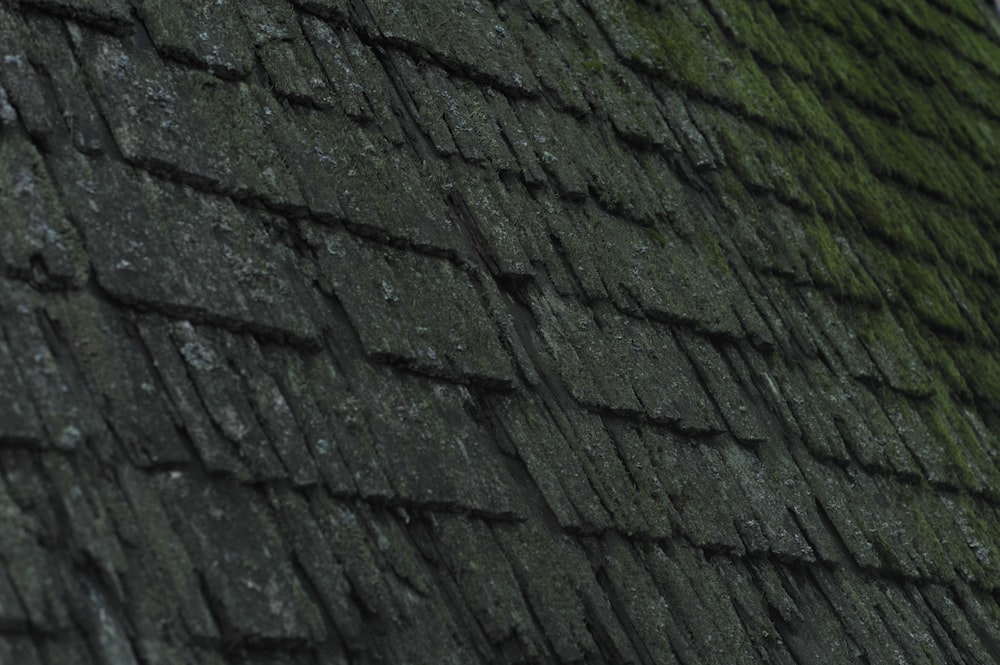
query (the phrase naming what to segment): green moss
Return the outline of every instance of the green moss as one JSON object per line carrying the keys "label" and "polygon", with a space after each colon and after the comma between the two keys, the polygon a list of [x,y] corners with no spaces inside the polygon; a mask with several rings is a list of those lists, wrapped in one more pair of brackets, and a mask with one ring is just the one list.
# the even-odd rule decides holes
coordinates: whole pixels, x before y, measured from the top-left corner
{"label": "green moss", "polygon": [[[939,378],[939,391],[943,394],[950,394],[961,400],[971,400],[971,392],[960,371],[946,349],[946,344],[935,335],[914,335],[911,342],[918,356],[923,364]],[[916,330],[919,325],[915,314],[905,311],[900,313],[903,327]]]}
{"label": "green moss", "polygon": [[987,349],[974,345],[966,345],[950,344],[949,353],[954,361],[955,366],[964,379],[973,395],[989,404],[993,409],[1000,409],[1000,362],[994,353]]}
{"label": "green moss", "polygon": [[995,331],[1000,329],[996,324],[1000,322],[996,318],[998,307],[995,284],[984,284],[982,280],[960,273],[948,272],[943,268],[942,273],[951,296],[969,325],[974,341],[988,348],[998,348],[1000,344]]}
{"label": "green moss", "polygon": [[924,136],[940,137],[941,133],[942,121],[929,98],[931,92],[922,84],[905,77],[891,57],[883,54],[869,60],[872,75],[878,78],[887,94],[890,96],[899,115],[892,117],[902,120],[907,127]]}
{"label": "green moss", "polygon": [[970,26],[980,29],[985,28],[982,11],[978,5],[982,4],[974,0],[930,0],[930,3],[936,6],[940,11],[950,13],[965,22]]}
{"label": "green moss", "polygon": [[949,395],[938,393],[929,408],[924,409],[925,421],[939,446],[947,464],[959,473],[964,487],[975,492],[990,491],[995,494],[1000,492],[1000,471],[989,454],[984,448],[977,434],[966,419],[959,412],[956,403]]}
{"label": "green moss", "polygon": [[814,158],[816,154],[822,152],[822,148],[811,142],[801,143],[783,142],[783,155],[790,165],[809,201],[818,213],[826,219],[833,219],[837,216],[838,205],[828,188],[827,183],[821,175],[822,169]]}
{"label": "green moss", "polygon": [[938,85],[929,92],[927,99],[937,120],[939,131],[937,136],[946,142],[950,142],[976,160],[984,168],[992,169],[997,166],[997,154],[1000,149],[1000,136],[995,129],[996,125],[984,119],[982,115],[959,103],[946,85]]}
{"label": "green moss", "polygon": [[782,66],[786,63],[783,53],[784,44],[773,38],[774,34],[781,34],[782,30],[770,11],[762,11],[766,6],[752,3],[724,2],[720,0],[709,0],[709,5],[725,32],[736,44],[753,52],[755,56],[774,66]]}
{"label": "green moss", "polygon": [[995,273],[988,282],[978,277],[953,272],[949,279],[960,307],[968,318],[976,334],[975,341],[986,348],[993,349],[1000,347],[997,333],[1000,329],[1000,303],[996,296],[997,286]]}
{"label": "green moss", "polygon": [[878,0],[879,4],[888,11],[897,15],[912,29],[916,32],[925,34],[930,33],[943,37],[944,35],[931,9],[926,3],[902,2],[895,0]]}
{"label": "green moss", "polygon": [[949,47],[953,49],[959,56],[995,77],[1000,76],[1000,46],[991,39],[986,31],[982,29],[970,29],[965,25],[957,23],[951,17],[943,16],[940,22],[944,31],[947,35],[946,39]]}
{"label": "green moss", "polygon": [[797,26],[795,30],[790,31],[789,36],[811,66],[811,80],[824,92],[833,90],[838,82],[835,73],[838,69],[847,69],[846,64],[829,61],[843,58],[842,48],[838,46],[836,42],[831,41],[826,32],[814,25],[806,23],[804,24],[792,24]]}
{"label": "green moss", "polygon": [[841,237],[835,237],[830,228],[820,217],[815,217],[812,223],[804,227],[810,245],[815,251],[820,267],[810,270],[814,278],[820,284],[831,288],[838,299],[876,307],[882,304],[882,295],[877,286],[846,248],[847,240]]}
{"label": "green moss", "polygon": [[957,57],[945,47],[932,44],[928,44],[929,55],[939,67],[940,78],[954,93],[959,100],[966,104],[976,107],[993,118],[1000,119],[1000,100],[995,93],[996,81],[979,74],[974,65]]}
{"label": "green moss", "polygon": [[736,65],[734,71],[725,79],[724,92],[724,101],[730,104],[735,103],[741,113],[747,117],[758,120],[772,128],[784,131],[794,135],[801,135],[802,131],[788,106],[772,85],[769,79],[747,53],[733,55]]}
{"label": "green moss", "polygon": [[796,7],[798,3],[794,3],[790,0],[766,0],[776,13],[786,14]]}
{"label": "green moss", "polygon": [[691,3],[681,7],[672,2],[659,5],[655,11],[643,4],[628,1],[624,6],[624,16],[630,30],[639,38],[635,51],[628,58],[637,64],[650,67],[692,95],[711,100],[774,127],[793,132],[799,131],[793,116],[768,79],[756,64],[750,52],[733,47],[712,16],[701,4]]}
{"label": "green moss", "polygon": [[942,282],[935,267],[904,256],[899,262],[901,277],[900,290],[904,292],[919,318],[933,329],[964,338],[972,334],[971,328],[959,310],[950,294]]}
{"label": "green moss", "polygon": [[728,165],[732,168],[747,187],[753,190],[773,192],[784,202],[798,209],[811,210],[814,206],[809,194],[801,185],[795,164],[788,158],[784,139],[745,121],[733,114],[713,107],[705,107],[700,114],[715,131],[712,137],[716,139]]}
{"label": "green moss", "polygon": [[898,17],[888,16],[884,23],[884,30],[879,36],[879,42],[883,53],[887,54],[905,74],[925,84],[930,85],[937,81],[940,71],[935,62],[928,54],[923,44]]}
{"label": "green moss", "polygon": [[761,33],[767,36],[768,41],[777,41],[775,48],[779,50],[782,65],[781,69],[798,78],[809,77],[812,73],[812,66],[797,46],[794,39],[774,40],[773,36],[791,32],[798,29],[798,23],[785,16],[780,19],[773,11],[771,7],[764,3],[747,3],[753,7],[754,18],[759,25]]}
{"label": "green moss", "polygon": [[699,249],[703,251],[709,266],[718,272],[724,274],[729,273],[733,270],[730,262],[712,229],[707,225],[699,225],[698,230],[697,237]]}
{"label": "green moss", "polygon": [[883,307],[877,310],[856,311],[854,321],[859,337],[868,349],[888,384],[896,390],[910,397],[923,398],[933,394],[938,385],[921,361],[909,338],[919,336],[919,328],[906,321],[904,313],[900,313],[898,307]]}
{"label": "green moss", "polygon": [[724,70],[722,66],[723,57],[715,45],[725,41],[712,22],[705,22],[701,25],[694,25],[684,12],[672,3],[665,6],[662,11],[653,11],[642,3],[626,2],[623,7],[626,23],[642,38],[641,51],[630,55],[639,64],[649,63],[653,68],[685,88],[715,98],[721,97],[720,81],[722,73],[732,69],[732,61]]}
{"label": "green moss", "polygon": [[[803,211],[813,212],[818,205],[812,196],[813,190],[803,185],[806,180],[799,164],[792,155],[796,152],[797,144],[776,135],[765,135],[765,151],[761,157],[768,169],[778,198],[789,205]],[[832,205],[823,189],[812,179],[810,183],[818,196],[825,197],[823,202],[829,210]]]}
{"label": "green moss", "polygon": [[743,183],[732,171],[723,169],[707,174],[708,179],[712,182],[714,191],[723,203],[738,216],[751,219],[755,218],[754,212],[757,206],[754,200],[747,191]]}
{"label": "green moss", "polygon": [[935,264],[919,260],[910,255],[898,252],[874,244],[869,246],[865,254],[873,269],[884,282],[910,305],[919,320],[932,329],[942,333],[965,339],[973,336],[975,332],[970,322],[959,308],[952,294],[943,282]]}
{"label": "green moss", "polygon": [[[829,3],[818,0],[799,0],[788,4],[788,7],[800,21],[818,25],[833,31],[839,31],[842,27],[833,3]],[[771,2],[772,6],[784,6],[786,3],[777,3]]]}
{"label": "green moss", "polygon": [[586,72],[592,75],[598,75],[603,72],[604,66],[601,60],[597,58],[592,58],[583,61],[582,66]]}
{"label": "green moss", "polygon": [[855,220],[866,233],[881,239],[896,248],[906,249],[919,255],[933,255],[933,249],[928,239],[916,223],[909,203],[896,187],[884,185],[861,161],[842,162],[829,159],[821,153],[817,153],[813,160],[817,170],[817,177],[825,178],[824,185],[838,204],[845,206],[844,217]]}
{"label": "green moss", "polygon": [[995,543],[1000,542],[1000,530],[997,525],[994,510],[967,495],[959,494],[951,500],[961,513],[957,518],[962,528],[965,544],[970,549],[982,571],[979,578],[984,584],[995,587],[997,577],[1000,572],[1000,551]]}
{"label": "green moss", "polygon": [[803,133],[820,142],[826,147],[832,149],[840,158],[853,154],[854,150],[849,140],[828,112],[827,105],[819,100],[810,87],[805,82],[793,80],[787,73],[781,70],[775,70],[772,74],[772,82],[779,95],[781,95],[790,111],[796,118]]}
{"label": "green moss", "polygon": [[667,241],[663,234],[654,227],[643,227],[644,232],[653,242],[657,243],[660,247],[665,249],[667,246]]}
{"label": "green moss", "polygon": [[942,545],[940,529],[930,523],[924,509],[926,502],[935,498],[929,494],[926,485],[911,488],[904,485],[900,487],[901,491],[910,495],[902,497],[905,504],[908,508],[908,513],[912,520],[911,524],[917,528],[907,529],[907,533],[913,540],[914,549],[927,561],[939,565],[950,560]]}
{"label": "green moss", "polygon": [[828,69],[827,74],[834,89],[842,91],[860,106],[893,119],[899,119],[902,114],[896,102],[897,98],[886,85],[886,79],[875,69],[876,59],[864,57],[850,49],[842,42],[824,38],[820,45],[824,58],[823,62]]}
{"label": "green moss", "polygon": [[593,76],[598,76],[604,73],[605,66],[598,53],[587,43],[582,44],[581,51],[584,58],[581,63],[584,70],[589,74]]}
{"label": "green moss", "polygon": [[849,136],[875,173],[898,180],[906,184],[953,200],[960,199],[961,184],[956,182],[955,170],[942,169],[942,165],[953,162],[938,145],[902,130],[898,127],[867,114],[851,104],[840,102],[835,105],[836,112]]}
{"label": "green moss", "polygon": [[762,135],[730,113],[711,107],[705,107],[702,114],[715,131],[713,135],[724,153],[725,160],[748,188],[756,190],[772,190],[774,186],[767,169],[761,161],[760,154],[766,152],[766,142]]}
{"label": "green moss", "polygon": [[838,2],[829,4],[831,10],[837,14],[840,28],[851,43],[869,56],[880,50],[880,40],[885,28],[885,20],[882,14],[868,2]]}
{"label": "green moss", "polygon": [[926,188],[925,190],[959,207],[977,210],[989,215],[993,214],[995,203],[1000,195],[992,177],[980,168],[964,154],[940,150],[930,155],[930,161],[935,164],[937,189]]}

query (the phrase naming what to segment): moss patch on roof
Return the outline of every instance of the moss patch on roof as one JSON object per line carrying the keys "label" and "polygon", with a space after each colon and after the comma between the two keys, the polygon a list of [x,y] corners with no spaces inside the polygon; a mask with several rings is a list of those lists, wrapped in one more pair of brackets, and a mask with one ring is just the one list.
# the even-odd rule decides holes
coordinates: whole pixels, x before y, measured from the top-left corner
{"label": "moss patch on roof", "polygon": [[682,662],[826,662],[833,652],[877,662],[990,662],[1000,658],[996,595],[1000,557],[1000,346],[997,148],[1000,143],[1000,18],[988,2],[766,0],[420,2],[26,0],[0,8],[0,353],[0,662]]}

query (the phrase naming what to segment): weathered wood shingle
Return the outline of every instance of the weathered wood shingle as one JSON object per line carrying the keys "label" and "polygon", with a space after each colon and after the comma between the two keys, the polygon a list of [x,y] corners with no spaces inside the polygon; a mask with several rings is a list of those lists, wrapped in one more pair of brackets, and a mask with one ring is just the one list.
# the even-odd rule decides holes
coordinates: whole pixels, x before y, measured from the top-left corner
{"label": "weathered wood shingle", "polygon": [[27,0],[0,5],[0,664],[448,663],[993,662],[1000,658],[1000,465],[999,236],[1000,18],[992,2],[962,1],[612,0],[478,2]]}

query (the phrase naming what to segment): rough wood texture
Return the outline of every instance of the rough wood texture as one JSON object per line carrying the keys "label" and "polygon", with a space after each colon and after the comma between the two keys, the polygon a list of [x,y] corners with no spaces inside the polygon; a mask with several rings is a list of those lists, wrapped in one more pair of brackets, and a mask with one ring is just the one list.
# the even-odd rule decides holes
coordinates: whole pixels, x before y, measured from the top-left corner
{"label": "rough wood texture", "polygon": [[35,665],[423,663],[986,663],[1000,661],[1000,262],[1000,24],[994,4],[972,0],[676,0],[405,0],[27,0],[0,3],[0,663]]}

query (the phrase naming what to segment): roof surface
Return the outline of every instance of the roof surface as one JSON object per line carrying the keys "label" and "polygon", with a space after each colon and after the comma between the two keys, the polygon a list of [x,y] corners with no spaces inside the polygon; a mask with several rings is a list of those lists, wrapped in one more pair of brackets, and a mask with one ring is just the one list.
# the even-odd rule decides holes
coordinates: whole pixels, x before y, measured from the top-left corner
{"label": "roof surface", "polygon": [[994,5],[972,0],[399,1],[329,0],[20,0],[0,7],[0,663],[154,665],[250,663],[988,663],[1000,660],[1000,263],[1000,35]]}

